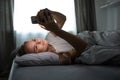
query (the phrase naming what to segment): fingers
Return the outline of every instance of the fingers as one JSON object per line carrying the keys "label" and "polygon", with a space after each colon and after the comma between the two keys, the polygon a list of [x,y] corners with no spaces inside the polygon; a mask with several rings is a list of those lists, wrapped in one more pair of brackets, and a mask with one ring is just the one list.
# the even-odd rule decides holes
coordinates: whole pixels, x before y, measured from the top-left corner
{"label": "fingers", "polygon": [[46,29],[45,26],[40,26],[41,28]]}
{"label": "fingers", "polygon": [[45,21],[44,14],[44,10],[40,10],[37,15],[38,24],[39,23],[44,23]]}
{"label": "fingers", "polygon": [[38,23],[42,24],[47,22],[51,22],[54,21],[52,16],[49,10],[46,8],[47,9],[40,10],[37,15],[38,21]]}
{"label": "fingers", "polygon": [[46,8],[45,10],[44,8],[43,16],[45,21],[50,22],[54,21],[53,20],[53,18],[50,11]]}
{"label": "fingers", "polygon": [[45,15],[48,22],[53,22],[54,21],[53,16],[52,16],[50,11],[47,9],[45,9],[45,14],[47,15]]}

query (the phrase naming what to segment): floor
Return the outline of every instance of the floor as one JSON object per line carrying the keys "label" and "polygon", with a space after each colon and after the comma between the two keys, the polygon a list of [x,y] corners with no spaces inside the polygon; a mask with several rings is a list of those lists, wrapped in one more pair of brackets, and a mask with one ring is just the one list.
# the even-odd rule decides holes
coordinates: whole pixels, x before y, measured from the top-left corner
{"label": "floor", "polygon": [[1,72],[0,75],[0,80],[8,80],[9,73],[7,72]]}
{"label": "floor", "polygon": [[0,78],[0,80],[9,80],[6,78]]}

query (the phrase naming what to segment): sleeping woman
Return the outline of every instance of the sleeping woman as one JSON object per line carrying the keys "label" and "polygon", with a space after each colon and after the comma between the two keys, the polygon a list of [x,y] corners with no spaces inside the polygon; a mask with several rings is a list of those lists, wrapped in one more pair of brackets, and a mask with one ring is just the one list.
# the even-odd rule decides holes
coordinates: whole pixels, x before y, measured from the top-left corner
{"label": "sleeping woman", "polygon": [[44,10],[40,10],[37,14],[37,23],[38,23],[40,27],[46,30],[50,31],[46,37],[46,39],[44,39],[38,38],[27,41],[25,41],[23,45],[21,47],[18,52],[20,56],[24,55],[25,54],[34,54],[32,53],[36,54],[42,52],[52,52],[58,55],[59,57],[60,62],[63,64],[71,64],[77,56],[78,56],[84,51],[87,46],[87,42],[86,42],[80,38],[61,29],[64,24],[66,20],[66,16],[58,12],[49,10],[47,9],[42,9]]}

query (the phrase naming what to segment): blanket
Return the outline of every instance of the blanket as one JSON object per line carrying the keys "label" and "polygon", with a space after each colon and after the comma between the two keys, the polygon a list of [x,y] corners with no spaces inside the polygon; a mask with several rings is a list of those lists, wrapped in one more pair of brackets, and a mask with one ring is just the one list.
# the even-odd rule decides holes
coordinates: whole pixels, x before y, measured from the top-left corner
{"label": "blanket", "polygon": [[84,62],[82,63],[91,64],[100,64],[106,61],[111,59],[116,56],[119,56],[120,54],[120,31],[118,30],[116,31],[103,31],[105,32],[101,31],[95,31],[89,32],[91,31],[85,31],[78,34],[77,36],[83,39],[88,43],[88,47],[86,49],[81,55],[82,56],[80,56],[75,60],[80,61]]}

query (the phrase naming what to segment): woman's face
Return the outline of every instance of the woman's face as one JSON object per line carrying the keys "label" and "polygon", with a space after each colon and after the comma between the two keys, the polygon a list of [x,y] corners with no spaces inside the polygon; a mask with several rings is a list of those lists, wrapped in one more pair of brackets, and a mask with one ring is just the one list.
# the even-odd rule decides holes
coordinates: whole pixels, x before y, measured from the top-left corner
{"label": "woman's face", "polygon": [[25,49],[26,52],[30,53],[34,53],[43,52],[47,51],[48,45],[48,41],[44,40],[40,38],[35,38],[37,39],[34,39],[27,41],[24,43]]}

